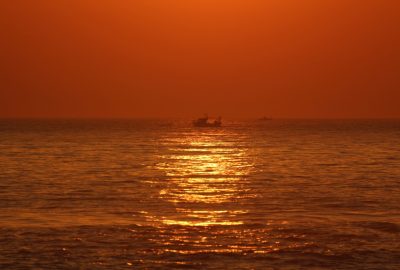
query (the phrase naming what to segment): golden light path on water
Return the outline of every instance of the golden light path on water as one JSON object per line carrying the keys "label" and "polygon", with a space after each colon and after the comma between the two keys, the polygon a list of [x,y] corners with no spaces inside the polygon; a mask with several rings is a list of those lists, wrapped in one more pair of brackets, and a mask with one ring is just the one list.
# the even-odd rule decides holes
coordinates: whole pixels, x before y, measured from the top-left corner
{"label": "golden light path on water", "polygon": [[230,225],[239,225],[244,223],[237,216],[247,213],[247,209],[234,209],[231,203],[242,199],[245,193],[243,184],[247,176],[253,167],[248,158],[245,147],[240,146],[232,139],[235,134],[229,134],[220,130],[206,130],[208,131],[188,133],[186,137],[179,140],[168,141],[168,154],[161,157],[164,162],[158,164],[158,169],[166,174],[168,185],[159,192],[160,198],[176,205],[176,212],[179,214],[172,217],[162,217],[160,221],[166,225],[197,226]]}

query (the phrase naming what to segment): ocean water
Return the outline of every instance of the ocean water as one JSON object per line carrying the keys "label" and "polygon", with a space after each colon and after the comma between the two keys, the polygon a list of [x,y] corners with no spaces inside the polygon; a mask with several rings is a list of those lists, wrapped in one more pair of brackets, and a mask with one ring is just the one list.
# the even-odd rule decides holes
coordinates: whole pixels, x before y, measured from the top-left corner
{"label": "ocean water", "polygon": [[0,269],[400,269],[400,120],[328,120],[225,121],[223,128],[193,128],[189,121],[161,120],[0,120]]}

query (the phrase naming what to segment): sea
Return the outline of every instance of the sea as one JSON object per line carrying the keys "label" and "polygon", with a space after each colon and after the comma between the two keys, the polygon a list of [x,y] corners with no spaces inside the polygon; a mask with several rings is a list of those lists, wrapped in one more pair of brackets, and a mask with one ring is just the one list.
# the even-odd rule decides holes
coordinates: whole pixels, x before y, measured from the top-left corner
{"label": "sea", "polygon": [[2,119],[0,123],[0,269],[284,269],[400,269],[400,120],[225,120],[220,128],[193,127],[189,119],[85,119]]}

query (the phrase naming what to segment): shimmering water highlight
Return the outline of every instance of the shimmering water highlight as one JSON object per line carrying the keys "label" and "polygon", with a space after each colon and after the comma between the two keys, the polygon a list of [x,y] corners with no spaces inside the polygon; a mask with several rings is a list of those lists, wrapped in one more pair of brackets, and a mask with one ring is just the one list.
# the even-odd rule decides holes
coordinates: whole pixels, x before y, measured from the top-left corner
{"label": "shimmering water highlight", "polygon": [[400,122],[395,120],[297,121],[292,120],[256,121],[225,121],[223,128],[193,128],[188,121],[158,120],[0,120],[0,269],[77,269],[151,269],[155,268],[220,269],[400,269]]}

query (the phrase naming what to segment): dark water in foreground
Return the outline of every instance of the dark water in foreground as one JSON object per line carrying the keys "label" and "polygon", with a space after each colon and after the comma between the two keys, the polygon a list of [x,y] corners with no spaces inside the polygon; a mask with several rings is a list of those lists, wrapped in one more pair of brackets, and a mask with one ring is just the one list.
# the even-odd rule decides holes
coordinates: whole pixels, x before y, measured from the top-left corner
{"label": "dark water in foreground", "polygon": [[301,121],[231,122],[219,129],[193,128],[186,122],[138,120],[78,121],[56,120],[52,121],[0,120],[0,269],[259,269],[400,269],[400,121]]}

